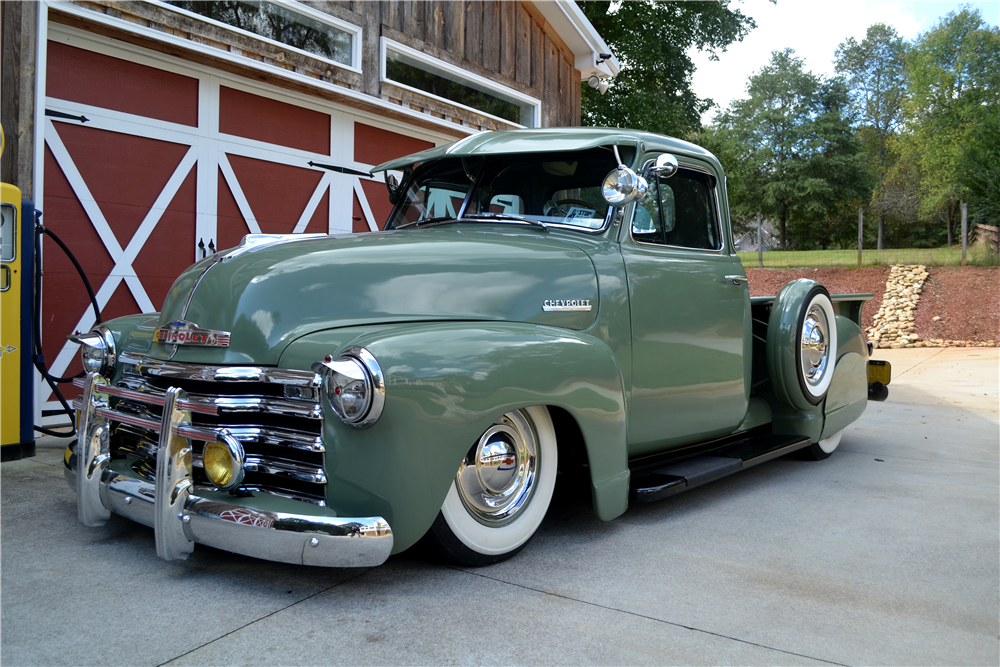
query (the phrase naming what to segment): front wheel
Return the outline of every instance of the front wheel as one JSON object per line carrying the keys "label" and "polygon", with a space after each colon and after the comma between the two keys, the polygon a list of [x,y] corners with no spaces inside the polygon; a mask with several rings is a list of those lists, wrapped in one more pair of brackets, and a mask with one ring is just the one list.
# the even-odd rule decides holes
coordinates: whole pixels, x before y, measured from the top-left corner
{"label": "front wheel", "polygon": [[485,431],[462,461],[440,512],[424,540],[432,550],[447,561],[464,566],[483,566],[503,561],[519,552],[535,533],[545,516],[554,490],[558,463],[555,431],[547,409],[541,405],[506,413]]}

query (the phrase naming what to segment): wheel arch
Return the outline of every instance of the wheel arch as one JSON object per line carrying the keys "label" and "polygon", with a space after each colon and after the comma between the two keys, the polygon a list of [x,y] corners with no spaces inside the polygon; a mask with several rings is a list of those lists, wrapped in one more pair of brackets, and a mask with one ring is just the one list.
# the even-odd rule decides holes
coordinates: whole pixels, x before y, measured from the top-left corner
{"label": "wheel arch", "polygon": [[570,435],[574,426],[582,436],[590,471],[595,513],[604,521],[620,515],[627,506],[629,476],[627,465],[625,405],[621,371],[612,350],[603,342],[584,333],[522,323],[461,322],[336,329],[306,335],[288,345],[279,361],[282,367],[303,368],[354,345],[372,352],[385,375],[386,397],[382,417],[368,429],[358,429],[345,425],[324,405],[328,503],[339,511],[380,512],[393,527],[397,553],[416,542],[435,520],[461,460],[484,430],[506,412],[535,405],[546,406],[559,417],[561,432]]}

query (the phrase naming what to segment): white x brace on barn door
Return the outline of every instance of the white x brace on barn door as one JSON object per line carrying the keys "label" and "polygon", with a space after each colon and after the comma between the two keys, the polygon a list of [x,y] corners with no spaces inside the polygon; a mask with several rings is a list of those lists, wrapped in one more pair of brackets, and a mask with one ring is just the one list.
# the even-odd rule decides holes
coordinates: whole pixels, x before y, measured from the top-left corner
{"label": "white x brace on barn door", "polygon": [[[92,283],[104,319],[132,313],[157,311],[173,279],[191,262],[235,244],[247,233],[329,233],[377,230],[386,209],[384,183],[325,169],[326,164],[366,171],[372,166],[354,146],[357,128],[402,139],[403,153],[434,145],[434,140],[422,140],[374,127],[370,117],[361,125],[357,116],[205,68],[53,25],[48,48],[45,140],[44,224],[60,235],[81,262]],[[90,330],[96,318],[78,275],[57,247],[46,246],[43,291],[43,347],[53,376],[79,372],[78,346],[64,337],[72,332]],[[38,383],[41,409],[58,408],[43,380]]]}

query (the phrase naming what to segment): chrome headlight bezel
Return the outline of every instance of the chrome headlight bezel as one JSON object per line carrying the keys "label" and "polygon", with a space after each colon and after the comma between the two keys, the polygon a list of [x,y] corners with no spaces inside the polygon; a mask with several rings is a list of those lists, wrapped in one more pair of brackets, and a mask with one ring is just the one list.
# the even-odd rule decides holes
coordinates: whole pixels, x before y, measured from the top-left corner
{"label": "chrome headlight bezel", "polygon": [[[367,428],[378,420],[384,408],[385,396],[385,387],[384,376],[378,363],[369,351],[360,347],[350,347],[335,358],[329,357],[325,361],[314,364],[313,371],[319,373],[323,380],[323,392],[327,405],[342,422],[356,428]],[[358,382],[364,383],[364,399],[360,409],[352,410],[344,404],[345,390],[348,386]]]}
{"label": "chrome headlight bezel", "polygon": [[117,357],[114,336],[108,328],[99,324],[86,334],[74,334],[68,338],[81,345],[80,352],[80,358],[85,373],[95,372],[104,377],[111,377],[115,369]]}

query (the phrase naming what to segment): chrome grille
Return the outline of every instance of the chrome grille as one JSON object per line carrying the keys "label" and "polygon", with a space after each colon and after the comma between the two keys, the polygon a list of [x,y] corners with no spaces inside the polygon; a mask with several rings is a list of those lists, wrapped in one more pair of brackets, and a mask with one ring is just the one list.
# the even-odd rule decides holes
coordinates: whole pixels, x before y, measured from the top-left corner
{"label": "chrome grille", "polygon": [[206,441],[214,441],[219,430],[224,429],[241,443],[246,454],[244,483],[232,493],[243,495],[260,492],[299,499],[321,505],[325,504],[324,446],[322,439],[323,416],[319,400],[321,384],[319,376],[309,371],[243,366],[209,366],[156,360],[126,352],[119,357],[122,375],[116,386],[105,388],[111,403],[97,412],[112,422],[110,452],[116,458],[134,457],[133,471],[151,480],[154,474],[158,437],[165,394],[170,387],[180,387],[187,395],[182,407],[191,412],[191,424],[181,429],[180,434],[191,439],[195,484],[211,488],[202,466],[202,452]]}

